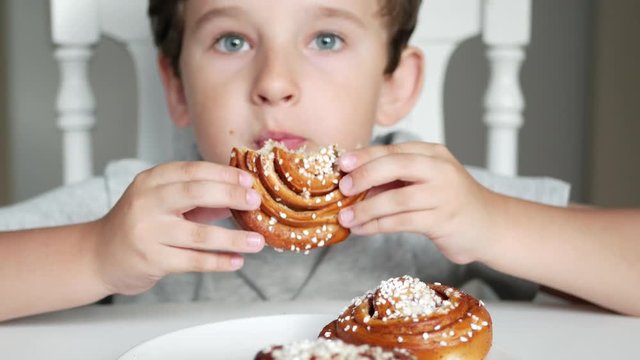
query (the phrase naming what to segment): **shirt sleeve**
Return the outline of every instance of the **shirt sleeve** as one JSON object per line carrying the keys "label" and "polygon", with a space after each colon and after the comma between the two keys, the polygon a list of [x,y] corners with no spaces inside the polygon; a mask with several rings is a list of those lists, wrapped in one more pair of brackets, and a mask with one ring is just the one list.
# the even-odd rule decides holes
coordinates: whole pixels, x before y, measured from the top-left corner
{"label": "shirt sleeve", "polygon": [[73,185],[61,187],[47,192],[28,200],[5,207],[0,208],[0,231],[8,231],[66,225],[91,221],[102,217],[109,209],[104,178],[100,177],[95,177],[86,181]]}
{"label": "shirt sleeve", "polygon": [[495,174],[484,169],[468,166],[466,168],[475,179],[484,186],[495,192],[514,197],[553,206],[567,206],[569,200],[571,187],[569,183],[554,178],[546,177],[532,177],[518,176],[514,177]]}
{"label": "shirt sleeve", "polygon": [[0,231],[7,231],[36,228],[67,225],[92,221],[100,218],[108,212],[122,195],[137,173],[153,165],[146,162],[134,159],[127,159],[114,161],[108,164],[102,177],[95,177],[83,182],[58,188],[44,193],[26,201],[9,206],[0,208]]}

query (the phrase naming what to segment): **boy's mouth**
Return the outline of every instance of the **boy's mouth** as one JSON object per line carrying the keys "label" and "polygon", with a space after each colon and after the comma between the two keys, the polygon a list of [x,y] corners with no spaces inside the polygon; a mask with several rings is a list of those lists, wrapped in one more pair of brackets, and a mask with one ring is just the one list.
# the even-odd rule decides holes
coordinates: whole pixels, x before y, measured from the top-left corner
{"label": "boy's mouth", "polygon": [[254,142],[254,144],[258,149],[263,147],[264,145],[269,139],[283,143],[289,150],[296,150],[303,146],[308,140],[299,136],[284,132],[267,131],[261,134]]}

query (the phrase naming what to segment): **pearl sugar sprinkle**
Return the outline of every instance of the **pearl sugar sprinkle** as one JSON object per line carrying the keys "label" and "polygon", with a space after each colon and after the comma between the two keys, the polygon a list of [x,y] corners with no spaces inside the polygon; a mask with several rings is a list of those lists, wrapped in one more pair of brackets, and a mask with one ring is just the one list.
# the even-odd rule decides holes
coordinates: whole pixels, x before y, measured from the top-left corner
{"label": "pearl sugar sprinkle", "polygon": [[404,276],[399,278],[394,278],[381,282],[379,288],[379,298],[375,300],[380,304],[384,304],[388,303],[393,306],[388,307],[385,315],[389,319],[393,319],[410,317],[413,318],[425,315],[430,315],[435,312],[440,313],[446,313],[455,307],[450,301],[445,301],[432,289],[425,283],[416,278],[408,276]]}

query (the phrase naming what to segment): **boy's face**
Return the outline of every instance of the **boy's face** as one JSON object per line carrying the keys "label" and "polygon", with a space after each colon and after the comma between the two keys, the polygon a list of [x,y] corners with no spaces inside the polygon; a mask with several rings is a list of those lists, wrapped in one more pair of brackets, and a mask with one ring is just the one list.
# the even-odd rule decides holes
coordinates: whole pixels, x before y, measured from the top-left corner
{"label": "boy's face", "polygon": [[380,119],[388,80],[383,74],[387,59],[387,31],[379,14],[379,1],[368,0],[190,0],[185,2],[185,23],[180,67],[181,79],[174,78],[171,86],[164,83],[170,93],[169,104],[174,122],[180,126],[194,125],[200,153],[208,161],[227,163],[231,148],[235,146],[260,147],[267,138],[279,139],[292,149],[305,145],[310,148],[334,143],[347,150],[369,143],[374,123]]}

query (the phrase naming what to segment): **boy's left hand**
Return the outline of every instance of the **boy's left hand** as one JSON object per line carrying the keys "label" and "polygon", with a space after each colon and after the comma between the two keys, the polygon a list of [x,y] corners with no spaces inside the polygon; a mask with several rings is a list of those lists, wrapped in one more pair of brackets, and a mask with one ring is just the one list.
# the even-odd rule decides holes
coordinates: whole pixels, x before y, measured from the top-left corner
{"label": "boy's left hand", "polygon": [[343,155],[340,160],[340,168],[348,174],[340,181],[340,189],[347,196],[370,190],[368,198],[341,211],[339,215],[340,223],[356,234],[365,235],[377,233],[402,232],[411,232],[423,234],[430,238],[443,254],[456,263],[465,263],[480,260],[489,253],[496,216],[495,204],[501,198],[474,180],[444,145],[419,142],[411,142],[397,145],[375,146],[354,151]]}

